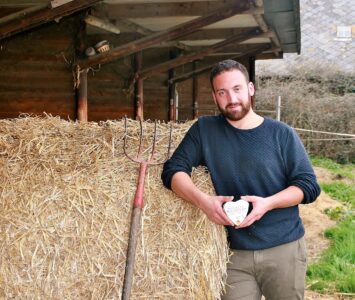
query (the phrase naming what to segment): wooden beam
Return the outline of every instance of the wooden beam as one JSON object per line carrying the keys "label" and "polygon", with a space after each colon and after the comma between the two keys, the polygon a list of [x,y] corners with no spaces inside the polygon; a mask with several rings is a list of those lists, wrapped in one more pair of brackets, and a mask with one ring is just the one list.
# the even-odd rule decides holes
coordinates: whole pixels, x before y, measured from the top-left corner
{"label": "wooden beam", "polygon": [[205,29],[194,32],[183,37],[183,40],[187,41],[188,40],[195,40],[193,41],[199,40],[218,39],[222,39],[241,33],[245,33],[257,27],[244,27],[242,28],[231,28],[209,29]]}
{"label": "wooden beam", "polygon": [[41,4],[43,5],[38,5],[29,7],[24,9],[0,18],[0,26],[3,24],[13,20],[21,18],[27,15],[40,10],[44,9],[48,7],[48,4]]}
{"label": "wooden beam", "polygon": [[[198,30],[192,33],[185,35],[178,40],[199,40],[218,39],[222,39],[240,33],[246,32],[259,26],[255,26],[253,27],[227,28],[205,29]],[[143,35],[149,35],[155,33],[155,32],[137,24],[128,20],[123,20],[115,20],[115,24],[119,27],[121,27],[121,35],[127,37],[127,38],[131,37],[132,40],[137,37],[136,33]]]}
{"label": "wooden beam", "polygon": [[51,8],[55,8],[59,6],[63,5],[72,1],[74,0],[51,0],[50,3]]}
{"label": "wooden beam", "polygon": [[[207,66],[197,69],[194,71],[183,74],[170,79],[169,81],[172,83],[175,83],[183,81],[189,79],[194,76],[196,76],[203,73],[211,70],[211,68],[216,64],[214,63]],[[270,49],[270,45],[262,45],[264,46],[255,47],[247,52],[241,53],[231,57],[231,59],[235,59],[243,57],[247,57],[255,55],[267,50]],[[216,62],[220,61],[218,59]]]}
{"label": "wooden beam", "polygon": [[3,7],[11,7],[20,8],[32,6],[41,5],[45,4],[48,5],[49,0],[1,0],[0,3],[1,3],[0,6]]}
{"label": "wooden beam", "polygon": [[[135,3],[107,4],[106,10],[110,19],[121,18],[136,18],[159,17],[189,16],[202,16],[223,8],[229,5],[234,5],[239,1],[231,0],[226,0],[222,1],[216,1],[186,2],[174,3],[170,2],[160,3]],[[265,12],[262,6],[255,9],[245,10],[242,14],[262,14]]]}
{"label": "wooden beam", "polygon": [[250,4],[249,1],[244,0],[236,2],[236,4],[232,6],[224,8],[206,16],[200,17],[179,25],[173,27],[161,32],[156,33],[127,44],[118,47],[111,50],[79,62],[80,68],[85,68],[100,64],[108,63],[117,59],[142,50],[155,44],[158,44],[167,40],[172,40],[197,30],[200,28],[235,15],[250,8]]}
{"label": "wooden beam", "polygon": [[[237,55],[237,54],[249,51],[249,50],[259,46],[270,45],[272,43],[268,42],[266,43],[252,43],[234,44],[228,45],[222,49],[213,53],[206,55],[209,56],[228,55]],[[194,47],[195,52],[196,51],[200,51],[204,49],[206,47],[197,46],[199,47]]]}
{"label": "wooden beam", "polygon": [[154,33],[153,31],[146,28],[127,19],[121,18],[116,18],[115,21],[116,25],[120,26],[121,27],[125,27],[135,33],[137,32],[138,33],[145,36],[150,35]]}
{"label": "wooden beam", "polygon": [[120,30],[118,27],[111,23],[105,20],[103,20],[94,16],[90,15],[84,19],[85,23],[95,27],[97,27],[106,31],[108,31],[116,34],[120,34]]}
{"label": "wooden beam", "polygon": [[[117,19],[115,24],[119,24],[127,28],[129,28],[135,32],[137,32],[142,35],[146,36],[149,35],[154,34],[154,31],[152,31],[146,28],[127,19]],[[191,50],[190,47],[187,46],[177,41],[174,41],[169,45],[166,47],[176,47],[180,49],[188,51]],[[134,40],[136,40],[136,37],[134,37]]]}
{"label": "wooden beam", "polygon": [[89,7],[103,0],[74,0],[72,1],[52,9],[47,6],[40,9],[24,15],[25,16],[16,16],[15,18],[8,21],[0,26],[0,39],[12,36],[13,35],[52,21],[59,18],[72,14],[78,11]]}
{"label": "wooden beam", "polygon": [[247,33],[238,34],[227,39],[221,42],[215,44],[200,51],[194,52],[190,54],[171,60],[143,70],[138,74],[140,77],[145,78],[152,76],[152,75],[167,71],[169,69],[182,65],[186,63],[191,62],[197,59],[200,59],[209,54],[219,50],[232,43],[239,43],[254,37],[261,36],[262,34],[259,29],[254,29]]}

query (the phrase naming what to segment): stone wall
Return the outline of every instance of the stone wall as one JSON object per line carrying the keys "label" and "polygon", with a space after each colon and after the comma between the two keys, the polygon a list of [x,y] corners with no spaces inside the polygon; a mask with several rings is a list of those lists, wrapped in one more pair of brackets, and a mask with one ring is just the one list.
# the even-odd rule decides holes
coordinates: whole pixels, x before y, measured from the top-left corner
{"label": "stone wall", "polygon": [[[348,72],[354,72],[355,68],[355,16],[354,3],[349,0],[341,0],[337,1],[327,0],[300,0],[301,12],[301,54],[284,54],[284,59],[266,60],[258,60],[256,63],[256,72],[261,75],[282,74],[288,74],[293,70],[301,67],[308,66],[313,68],[318,65],[322,66],[326,65]],[[348,38],[342,38],[338,37],[339,26],[346,26],[345,30],[350,30],[352,35]]]}

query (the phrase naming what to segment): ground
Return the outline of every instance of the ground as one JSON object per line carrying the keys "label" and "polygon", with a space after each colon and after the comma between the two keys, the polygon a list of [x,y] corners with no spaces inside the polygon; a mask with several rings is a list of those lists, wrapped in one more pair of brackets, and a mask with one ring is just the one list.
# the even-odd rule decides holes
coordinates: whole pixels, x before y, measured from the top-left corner
{"label": "ground", "polygon": [[[323,212],[327,208],[334,208],[342,205],[341,203],[332,199],[326,194],[322,192],[318,199],[314,203],[307,205],[300,205],[300,213],[306,229],[306,238],[309,262],[314,262],[319,258],[321,254],[329,245],[329,240],[324,237],[324,231],[329,228],[335,225],[335,221],[333,221]],[[312,291],[306,291],[305,300],[317,299],[328,300],[342,299],[341,295],[324,295],[316,293]],[[317,167],[315,169],[318,181],[323,182],[328,182],[339,178],[334,178],[334,175],[325,169]]]}

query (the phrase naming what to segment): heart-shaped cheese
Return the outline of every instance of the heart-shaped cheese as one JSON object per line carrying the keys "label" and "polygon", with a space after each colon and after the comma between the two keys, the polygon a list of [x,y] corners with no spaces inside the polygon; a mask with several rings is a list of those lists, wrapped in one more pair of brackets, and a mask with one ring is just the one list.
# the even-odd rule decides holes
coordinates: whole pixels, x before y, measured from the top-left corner
{"label": "heart-shaped cheese", "polygon": [[247,201],[243,200],[238,200],[234,202],[233,201],[224,203],[223,208],[226,213],[228,217],[236,226],[240,225],[247,215],[249,207],[249,203]]}

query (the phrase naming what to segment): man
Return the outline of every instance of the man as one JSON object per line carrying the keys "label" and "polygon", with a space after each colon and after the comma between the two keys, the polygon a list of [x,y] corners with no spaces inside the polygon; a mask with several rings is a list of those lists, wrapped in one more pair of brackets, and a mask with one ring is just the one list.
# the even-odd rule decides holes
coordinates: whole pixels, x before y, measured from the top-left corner
{"label": "man", "polygon": [[[304,229],[299,214],[298,205],[313,202],[319,195],[320,189],[303,145],[295,132],[285,124],[268,118],[264,118],[255,113],[251,106],[251,99],[255,91],[254,87],[244,66],[234,60],[227,60],[219,63],[212,69],[210,78],[213,98],[221,113],[219,116],[204,116],[193,124],[171,158],[165,163],[162,178],[164,184],[182,198],[200,208],[214,224],[226,225],[230,247],[233,252],[228,268],[227,289],[223,299],[261,299],[262,294],[268,299],[303,299],[306,267],[306,252],[304,238]],[[234,226],[223,210],[222,203],[233,200],[244,199],[250,203],[252,210],[239,226]],[[194,185],[190,178],[192,167],[204,164],[209,170],[217,196],[205,194]]]}

